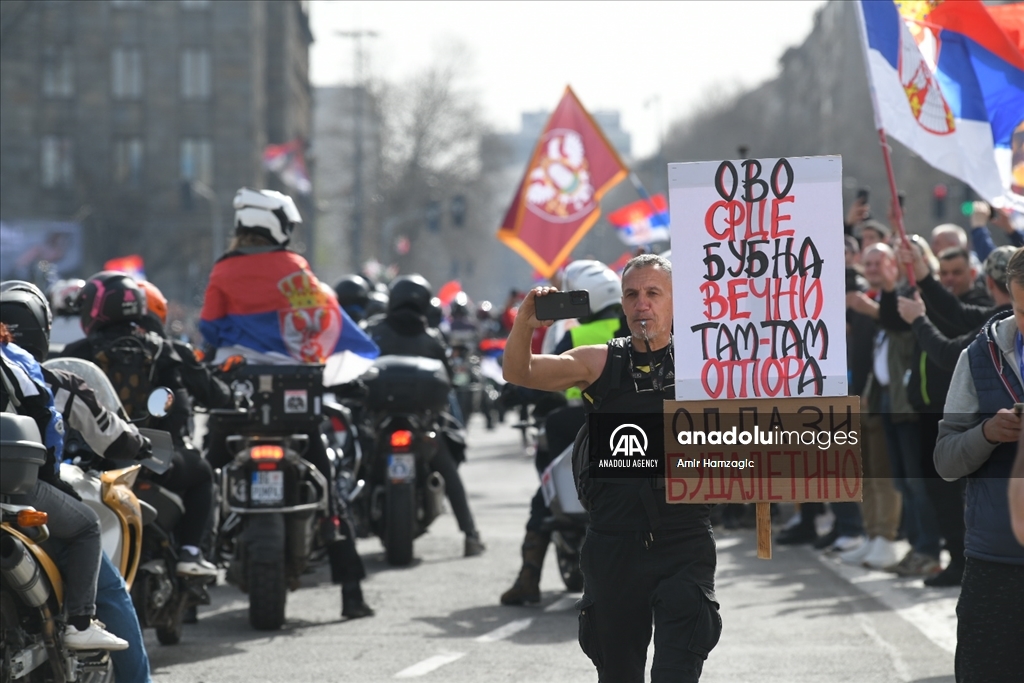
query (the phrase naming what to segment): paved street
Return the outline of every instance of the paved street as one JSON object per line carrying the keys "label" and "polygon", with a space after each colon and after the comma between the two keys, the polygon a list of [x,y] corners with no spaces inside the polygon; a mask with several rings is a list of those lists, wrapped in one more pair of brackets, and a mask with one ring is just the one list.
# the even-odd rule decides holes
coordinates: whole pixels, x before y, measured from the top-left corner
{"label": "paved street", "polygon": [[[416,563],[407,569],[388,568],[378,539],[359,542],[370,575],[363,587],[377,617],[345,623],[340,620],[340,596],[324,566],[304,578],[301,590],[289,594],[286,626],[277,633],[253,632],[247,622],[247,596],[224,584],[213,590],[213,605],[201,608],[199,624],[187,627],[181,645],[161,647],[151,631],[146,634],[156,682],[165,683],[257,683],[265,681],[379,681],[407,678],[458,683],[499,681],[580,683],[596,681],[596,673],[576,643],[575,595],[565,593],[550,550],[542,583],[544,595],[541,607],[510,608],[498,605],[498,595],[509,586],[519,567],[519,549],[529,501],[538,483],[531,462],[522,455],[518,433],[505,425],[490,434],[474,422],[469,462],[461,469],[488,551],[483,557],[462,559],[462,539],[449,512],[416,542]],[[717,532],[719,547],[718,591],[724,623],[723,638],[706,663],[702,681],[709,683],[775,682],[952,683],[956,590],[922,588],[920,582],[896,580],[891,575],[841,566],[807,548],[776,548],[773,561],[756,560],[754,531]]]}

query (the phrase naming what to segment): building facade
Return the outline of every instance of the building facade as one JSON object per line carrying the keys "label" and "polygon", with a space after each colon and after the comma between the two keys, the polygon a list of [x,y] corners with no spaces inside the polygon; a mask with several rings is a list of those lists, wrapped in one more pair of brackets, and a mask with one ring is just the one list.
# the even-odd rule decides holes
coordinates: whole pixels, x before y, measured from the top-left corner
{"label": "building facade", "polygon": [[198,306],[214,255],[222,250],[232,226],[231,200],[239,186],[275,187],[275,180],[262,169],[262,153],[266,145],[310,137],[312,100],[308,76],[308,49],[312,40],[305,3],[294,0],[248,2],[197,0],[142,2],[138,0],[87,0],[39,2],[4,2],[0,73],[0,214],[9,232],[31,230],[38,220],[80,226],[81,256],[76,272],[59,272],[59,276],[88,276],[110,258],[136,253],[144,257],[147,276],[176,301]]}

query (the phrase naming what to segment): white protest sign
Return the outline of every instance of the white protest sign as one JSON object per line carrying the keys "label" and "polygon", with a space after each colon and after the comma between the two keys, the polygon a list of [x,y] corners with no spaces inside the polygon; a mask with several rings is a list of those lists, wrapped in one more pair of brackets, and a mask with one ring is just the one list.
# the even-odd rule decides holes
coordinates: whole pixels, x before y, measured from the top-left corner
{"label": "white protest sign", "polygon": [[834,396],[847,396],[847,369],[845,323],[845,267],[841,187],[842,173],[841,156],[678,163],[668,165],[672,255],[677,400]]}

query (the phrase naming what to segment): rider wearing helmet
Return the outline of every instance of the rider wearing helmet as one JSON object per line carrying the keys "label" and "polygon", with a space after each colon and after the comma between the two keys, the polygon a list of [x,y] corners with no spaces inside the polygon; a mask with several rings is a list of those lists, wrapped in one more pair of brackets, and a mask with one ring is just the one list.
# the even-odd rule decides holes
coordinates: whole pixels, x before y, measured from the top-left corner
{"label": "rider wearing helmet", "polygon": [[[431,358],[443,361],[450,379],[452,374],[444,344],[439,331],[429,326],[427,316],[431,309],[433,296],[429,282],[418,274],[398,277],[391,283],[387,315],[370,323],[367,330],[383,354]],[[466,557],[480,554],[486,549],[479,536],[457,468],[456,457],[460,460],[464,458],[464,444],[461,437],[451,433],[451,430],[442,430],[447,438],[439,440],[440,448],[429,464],[442,475],[446,484],[446,492],[461,530],[465,535],[464,553]],[[458,450],[458,455],[453,457],[452,450]]]}
{"label": "rider wearing helmet", "polygon": [[[54,408],[61,414],[66,427],[76,430],[96,453],[107,458],[126,460],[146,457],[150,452],[149,440],[140,435],[136,427],[105,408],[82,378],[73,373],[40,366],[43,379],[55,398]],[[149,663],[136,613],[123,579],[108,557],[104,555],[99,569],[95,600],[97,616],[110,632],[124,639],[129,649],[112,653],[111,657],[116,679],[150,681]],[[38,363],[42,363],[48,354],[51,316],[47,299],[36,286],[27,282],[10,281],[0,284],[0,321],[7,326],[16,344],[27,350]],[[43,479],[71,497],[64,501],[73,506],[83,505],[74,490],[59,478],[59,470],[44,467],[40,472]]]}
{"label": "rider wearing helmet", "polygon": [[[235,234],[227,252],[215,263],[204,298],[199,327],[206,343],[213,351],[214,363],[220,363],[237,354],[258,365],[297,365],[326,363],[329,357],[342,351],[353,351],[364,358],[377,356],[377,349],[339,305],[332,290],[322,286],[303,257],[287,248],[301,217],[291,197],[275,191],[241,188],[234,197]],[[371,616],[375,613],[364,601],[360,583],[366,573],[355,546],[355,531],[343,502],[337,495],[332,466],[318,430],[310,433],[309,447],[304,456],[328,481],[331,515],[322,528],[328,550],[333,583],[341,583],[342,617],[353,618]],[[225,465],[231,457],[225,446],[226,428],[211,421],[208,458],[215,467]]]}
{"label": "rider wearing helmet", "polygon": [[371,284],[362,276],[355,273],[344,277],[335,285],[334,290],[340,305],[352,319],[358,323],[363,321],[367,316],[367,309],[370,299]]}
{"label": "rider wearing helmet", "polygon": [[[628,330],[622,318],[621,299],[621,285],[618,275],[601,262],[590,260],[579,260],[568,264],[563,275],[563,283],[565,291],[586,290],[589,294],[592,315],[578,319],[580,324],[567,330],[554,349],[559,354],[579,346],[602,344],[616,337],[628,335]],[[542,492],[539,488],[531,502],[531,508],[521,552],[523,564],[514,585],[500,597],[502,604],[513,605],[540,601],[539,582],[544,559],[550,540],[550,532],[543,528],[544,519],[552,514],[545,504]],[[573,443],[585,420],[581,389],[573,387],[564,392],[568,405],[551,411],[545,419],[545,431],[548,444],[547,457],[536,461],[537,472],[543,472],[553,459]]]}
{"label": "rider wearing helmet", "polygon": [[[154,481],[182,496],[185,508],[176,533],[180,548],[177,573],[194,576],[216,576],[216,568],[202,557],[200,546],[212,509],[213,470],[187,438],[191,411],[189,398],[181,378],[182,360],[169,341],[143,326],[147,308],[145,292],[130,275],[118,271],[103,271],[89,278],[79,297],[80,320],[87,337],[66,347],[61,355],[80,358],[96,363],[110,379],[130,418],[149,427],[169,431],[175,445],[173,466]],[[158,386],[163,386],[175,393],[175,399],[167,417],[155,418],[147,414],[146,402],[151,391]]]}

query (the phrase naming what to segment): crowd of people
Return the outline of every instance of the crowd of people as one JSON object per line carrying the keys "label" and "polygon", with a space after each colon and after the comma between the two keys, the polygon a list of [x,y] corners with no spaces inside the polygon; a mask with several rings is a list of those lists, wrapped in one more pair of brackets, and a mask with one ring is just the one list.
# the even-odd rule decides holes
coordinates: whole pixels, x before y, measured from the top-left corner
{"label": "crowd of people", "polygon": [[[504,352],[501,412],[515,403],[532,404],[546,425],[547,449],[536,451],[537,473],[582,435],[588,413],[655,411],[675,396],[670,259],[646,253],[633,258],[620,275],[598,260],[574,260],[553,278],[553,286],[589,292],[591,315],[571,321],[539,321],[535,303],[555,287],[511,292],[501,308],[459,293],[443,303],[423,277],[408,274],[385,284],[353,273],[330,288],[320,283],[303,258],[287,248],[300,216],[289,198],[276,192],[242,189],[236,198],[236,239],[214,268],[202,313],[200,350],[167,332],[167,302],[157,286],[108,270],[83,281],[61,281],[47,295],[28,282],[5,282],[0,293],[5,403],[35,416],[51,453],[35,490],[15,501],[49,511],[52,536],[65,543],[68,619],[63,641],[68,648],[115,650],[114,665],[123,680],[149,680],[138,620],[112,565],[99,548],[99,519],[59,478],[64,423],[82,433],[98,454],[121,458],[144,458],[151,446],[134,425],[97,405],[83,381],[41,368],[50,350],[96,362],[114,380],[128,416],[144,415],[145,387],[159,384],[175,392],[172,411],[146,423],[171,432],[175,447],[173,466],[160,482],[180,495],[186,507],[178,535],[181,575],[214,576],[217,570],[201,549],[210,524],[214,470],[224,464],[223,434],[211,434],[204,449],[193,443],[190,418],[192,407],[218,408],[231,402],[231,389],[210,369],[238,353],[259,364],[321,363],[339,349],[440,359],[453,378],[453,349]],[[861,397],[863,502],[832,503],[833,528],[821,536],[816,525],[825,505],[805,502],[775,538],[782,545],[811,544],[851,564],[922,579],[930,587],[960,586],[957,680],[1003,680],[1015,660],[997,653],[1024,630],[1019,597],[1024,594],[1024,547],[1014,536],[1006,490],[1024,408],[1024,233],[1011,228],[1003,215],[977,202],[970,233],[953,224],[938,225],[927,238],[898,235],[859,198],[846,217],[846,291],[849,392]],[[667,506],[655,482],[638,480],[629,484],[585,484],[591,520],[581,561],[586,587],[580,606],[580,644],[604,678],[632,677],[643,670],[652,621],[657,624],[656,675],[696,681],[723,628],[714,591],[715,556],[711,524],[741,525],[743,507]],[[333,581],[342,585],[342,614],[349,619],[374,615],[359,586],[365,574],[346,507],[331,487],[328,554]],[[455,433],[468,419],[452,392],[450,413],[456,427],[430,465],[442,475],[469,557],[486,551],[458,471],[466,446]],[[543,522],[551,514],[539,489],[531,501],[519,574],[499,599],[505,606],[539,602],[541,569],[551,538]],[[330,325],[307,318],[283,321],[280,336],[267,335],[266,318],[251,302],[265,289],[275,297],[286,271],[307,298],[325,311],[336,310],[349,338],[327,337]],[[329,482],[333,475],[326,454],[313,447],[307,457]],[[140,349],[133,361],[115,360],[115,348],[128,338]],[[996,247],[989,225],[1006,233],[1009,245]],[[897,557],[899,539],[908,540],[911,550]],[[692,644],[685,652],[671,646],[672,638]],[[644,582],[634,582],[641,563],[647,567]],[[133,382],[131,372],[148,374],[148,382]]]}

